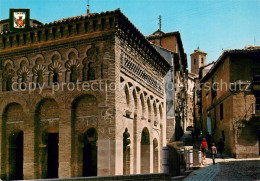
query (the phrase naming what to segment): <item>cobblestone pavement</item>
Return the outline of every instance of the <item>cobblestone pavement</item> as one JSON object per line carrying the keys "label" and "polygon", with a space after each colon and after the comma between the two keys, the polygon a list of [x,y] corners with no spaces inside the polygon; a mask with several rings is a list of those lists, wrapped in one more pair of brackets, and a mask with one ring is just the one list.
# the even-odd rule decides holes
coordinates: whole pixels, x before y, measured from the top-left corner
{"label": "cobblestone pavement", "polygon": [[244,181],[251,180],[260,180],[260,158],[250,159],[239,159],[227,158],[221,159],[223,158],[217,158],[216,161],[216,165],[212,165],[212,161],[210,158],[206,158],[204,162],[204,164],[200,169],[193,172],[187,177],[183,180],[188,181],[208,181],[215,180],[213,181],[238,180]]}
{"label": "cobblestone pavement", "polygon": [[231,159],[231,160],[224,162],[220,162],[220,170],[216,177],[215,176],[214,181],[231,180],[239,180],[243,181],[252,180],[260,180],[260,159]]}
{"label": "cobblestone pavement", "polygon": [[[207,157],[203,162],[203,165],[200,166],[201,168],[192,172],[189,176],[184,179],[186,181],[217,181],[238,180],[245,181],[258,180],[260,181],[260,158],[244,159],[240,159],[230,158],[226,156],[223,157],[225,158],[216,158],[216,165],[212,165],[212,158],[211,160],[210,155],[208,152]],[[182,141],[184,141],[185,145],[192,146],[193,146],[194,149],[198,149],[200,144],[201,136],[198,141],[192,141],[189,130],[188,132],[187,130],[181,140]]]}

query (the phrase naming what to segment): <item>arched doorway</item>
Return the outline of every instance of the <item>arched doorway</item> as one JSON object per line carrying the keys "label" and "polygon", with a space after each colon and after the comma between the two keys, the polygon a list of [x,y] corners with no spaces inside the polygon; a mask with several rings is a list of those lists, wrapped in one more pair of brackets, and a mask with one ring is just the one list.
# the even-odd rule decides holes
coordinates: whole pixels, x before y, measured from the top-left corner
{"label": "arched doorway", "polygon": [[[2,117],[1,146],[1,175],[2,179],[11,180],[19,179],[23,180],[23,143],[24,145],[23,138],[23,131],[21,131],[23,128],[24,113],[21,105],[13,102],[13,103],[8,104],[4,110]],[[19,127],[13,124],[9,124],[13,122],[20,122]]]}
{"label": "arched doorway", "polygon": [[17,134],[18,133],[12,133],[9,138],[9,179],[12,180],[12,179],[17,180],[23,180],[23,146],[24,144],[23,131],[21,131]]}
{"label": "arched doorway", "polygon": [[144,128],[142,132],[141,139],[141,173],[150,173],[150,143],[149,132],[147,128]]}
{"label": "arched doorway", "polygon": [[[95,166],[95,170],[90,171],[86,171],[89,166],[86,161],[93,158],[87,157],[87,152],[91,152],[92,147],[95,151],[95,145],[97,153],[97,132],[98,132],[95,128],[97,127],[98,119],[97,119],[99,111],[97,98],[94,96],[89,94],[85,94],[78,97],[72,102],[72,118],[71,116],[72,134],[72,177],[93,176],[97,175],[97,166]],[[94,134],[96,139],[94,141],[90,141],[93,139],[90,133]],[[97,165],[97,163],[93,164]]]}
{"label": "arched doorway", "polygon": [[59,107],[56,101],[50,98],[42,99],[38,104],[36,108],[35,117],[35,159],[38,165],[37,174],[36,178],[58,178],[59,162],[59,145],[58,147],[59,141]]}
{"label": "arched doorway", "polygon": [[159,171],[158,167],[159,161],[159,153],[158,149],[159,151],[158,146],[158,142],[156,138],[153,140],[153,173],[158,173]]}
{"label": "arched doorway", "polygon": [[97,133],[95,129],[96,128],[89,128],[84,134],[84,139],[83,158],[83,165],[82,169],[83,177],[93,176],[97,176],[97,138]]}

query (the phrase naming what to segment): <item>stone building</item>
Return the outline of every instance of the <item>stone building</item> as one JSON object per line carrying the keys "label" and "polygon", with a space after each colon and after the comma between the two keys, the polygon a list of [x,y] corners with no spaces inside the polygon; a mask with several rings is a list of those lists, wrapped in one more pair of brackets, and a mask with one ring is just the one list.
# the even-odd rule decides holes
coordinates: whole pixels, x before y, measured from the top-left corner
{"label": "stone building", "polygon": [[202,110],[201,101],[201,92],[200,79],[202,79],[209,70],[211,67],[212,63],[207,64],[207,60],[206,57],[207,53],[204,52],[199,49],[199,46],[191,55],[190,53],[191,63],[191,74],[193,74],[194,82],[194,90],[193,95],[194,93],[193,106],[193,123],[195,128],[202,129],[202,119],[201,114]]}
{"label": "stone building", "polygon": [[161,172],[161,148],[166,145],[166,107],[164,85],[164,77],[171,66],[153,47],[120,10],[97,13],[93,13],[64,19],[45,24],[34,25],[28,32],[18,33],[7,31],[2,32],[0,36],[0,124],[0,146],[1,179],[26,179],[74,177],[147,173],[154,173]]}
{"label": "stone building", "polygon": [[191,61],[191,73],[193,73],[197,75],[199,75],[199,71],[200,67],[202,67],[206,65],[206,57],[207,53],[204,52],[199,49],[199,46],[191,55],[190,53]]}
{"label": "stone building", "polygon": [[187,92],[187,122],[185,127],[193,127],[194,125],[194,116],[195,116],[194,111],[195,107],[194,109],[194,103],[195,93],[194,95],[195,89],[195,80],[197,76],[197,75],[192,73],[188,73],[188,77]]}
{"label": "stone building", "polygon": [[179,32],[173,32],[165,33],[159,30],[158,30],[151,35],[147,36],[147,38],[151,43],[155,45],[156,48],[165,58],[172,66],[171,70],[168,73],[165,78],[167,106],[166,105],[167,130],[166,136],[167,142],[178,140],[181,136],[186,127],[185,127],[187,119],[187,89],[186,91],[187,83],[187,77],[188,79],[187,70],[187,58],[183,46],[180,34]]}
{"label": "stone building", "polygon": [[202,87],[202,110],[203,130],[204,134],[208,131],[212,133],[213,139],[217,143],[221,137],[225,142],[225,154],[238,158],[253,157],[259,157],[259,133],[260,127],[259,100],[259,80],[260,74],[259,70],[260,66],[260,47],[249,47],[237,50],[227,50],[223,52],[209,72],[201,79]]}

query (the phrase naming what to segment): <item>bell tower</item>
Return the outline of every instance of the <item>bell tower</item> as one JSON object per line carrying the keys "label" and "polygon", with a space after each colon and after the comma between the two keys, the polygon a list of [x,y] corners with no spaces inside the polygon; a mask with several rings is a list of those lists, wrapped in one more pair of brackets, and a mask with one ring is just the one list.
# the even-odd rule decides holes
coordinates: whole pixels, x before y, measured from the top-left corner
{"label": "bell tower", "polygon": [[197,74],[198,76],[199,72],[199,68],[206,65],[206,57],[207,53],[204,52],[199,49],[199,46],[191,55],[190,53],[191,59],[191,73]]}

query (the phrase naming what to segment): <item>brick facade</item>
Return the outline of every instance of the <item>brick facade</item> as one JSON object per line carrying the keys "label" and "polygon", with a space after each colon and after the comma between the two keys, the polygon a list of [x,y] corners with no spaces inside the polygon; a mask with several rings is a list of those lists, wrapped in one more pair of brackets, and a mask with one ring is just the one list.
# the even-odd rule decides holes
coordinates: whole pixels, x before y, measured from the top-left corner
{"label": "brick facade", "polygon": [[[166,145],[166,126],[164,82],[163,78],[169,69],[169,64],[154,49],[144,37],[118,9],[116,11],[85,15],[61,20],[45,25],[40,25],[27,32],[18,34],[12,33],[5,33],[0,36],[0,58],[1,62],[0,79],[0,94],[1,146],[0,159],[1,167],[0,171],[2,179],[29,179],[57,177],[61,178],[97,175],[115,175],[141,173],[152,173],[161,172],[161,148]],[[33,81],[39,87],[32,87],[33,91],[16,90],[22,82],[24,87],[30,85]],[[80,87],[72,90],[74,84]]]}
{"label": "brick facade", "polygon": [[[260,127],[259,117],[257,103],[257,99],[259,90],[255,87],[253,71],[258,68],[260,54],[259,53],[259,49],[244,49],[240,50],[235,50],[225,51],[221,56],[216,63],[201,81],[203,83],[202,90],[202,110],[203,128],[204,136],[210,129],[214,140],[217,143],[221,137],[225,142],[225,153],[231,156],[235,156],[236,158],[257,157],[259,156],[259,140],[258,136]],[[218,91],[213,91],[214,87]],[[217,82],[216,86],[212,85]]]}

